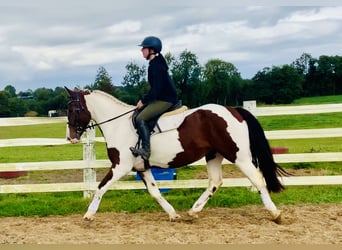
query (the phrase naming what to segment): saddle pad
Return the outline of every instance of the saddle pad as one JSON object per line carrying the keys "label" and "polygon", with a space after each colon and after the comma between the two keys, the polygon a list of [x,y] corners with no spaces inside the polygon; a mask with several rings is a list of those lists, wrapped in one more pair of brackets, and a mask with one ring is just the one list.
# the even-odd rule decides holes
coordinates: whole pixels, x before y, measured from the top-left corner
{"label": "saddle pad", "polygon": [[158,119],[155,129],[154,128],[155,133],[162,132],[178,128],[185,118],[185,111],[189,109],[185,106],[182,106],[181,108],[165,113]]}
{"label": "saddle pad", "polygon": [[171,111],[165,113],[160,117],[170,116],[178,114],[183,112],[189,109],[188,108],[188,107],[184,105],[182,106],[181,107]]}

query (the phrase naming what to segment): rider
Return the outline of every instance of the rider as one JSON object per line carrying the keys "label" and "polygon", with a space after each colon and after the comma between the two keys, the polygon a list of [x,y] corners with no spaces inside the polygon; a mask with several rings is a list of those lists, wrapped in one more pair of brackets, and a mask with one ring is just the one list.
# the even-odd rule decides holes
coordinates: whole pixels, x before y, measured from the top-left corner
{"label": "rider", "polygon": [[148,81],[150,85],[150,91],[140,100],[139,100],[136,106],[139,111],[139,113],[136,118],[136,122],[138,133],[142,141],[141,144],[142,148],[137,148],[131,147],[130,149],[134,155],[140,155],[144,160],[148,160],[150,156],[150,130],[148,125],[148,121],[161,115],[178,102],[176,91],[176,89],[172,81],[168,72],[168,66],[162,54],[160,53],[162,49],[162,42],[158,37],[152,36],[148,36],[143,40],[139,46],[142,46],[141,51],[144,58],[149,61],[148,72]]}

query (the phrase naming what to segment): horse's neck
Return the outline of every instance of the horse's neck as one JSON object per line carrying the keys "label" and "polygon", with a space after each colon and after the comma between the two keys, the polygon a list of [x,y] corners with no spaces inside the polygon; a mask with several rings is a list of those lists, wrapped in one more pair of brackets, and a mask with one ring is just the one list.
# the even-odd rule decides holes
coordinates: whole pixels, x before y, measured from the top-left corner
{"label": "horse's neck", "polygon": [[92,116],[92,119],[99,123],[109,119],[113,118],[122,114],[134,108],[133,106],[125,105],[114,99],[100,94],[91,94],[87,96],[85,96],[86,102],[86,104]]}
{"label": "horse's neck", "polygon": [[93,94],[85,96],[87,107],[91,114],[93,120],[97,123],[103,123],[100,127],[107,144],[107,147],[116,147],[119,145],[124,145],[129,142],[129,145],[133,145],[136,139],[134,130],[130,128],[131,118],[131,114],[126,112],[133,110],[134,106],[127,105],[120,102],[110,97],[104,96],[100,94]]}

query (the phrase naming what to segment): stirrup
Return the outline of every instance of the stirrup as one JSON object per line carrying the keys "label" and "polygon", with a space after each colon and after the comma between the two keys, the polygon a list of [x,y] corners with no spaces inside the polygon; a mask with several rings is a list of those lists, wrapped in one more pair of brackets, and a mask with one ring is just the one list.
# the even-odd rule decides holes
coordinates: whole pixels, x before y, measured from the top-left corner
{"label": "stirrup", "polygon": [[140,156],[141,156],[143,160],[148,161],[150,156],[150,152],[144,149],[145,148],[140,148],[130,147],[130,149],[132,153],[135,157]]}
{"label": "stirrup", "polygon": [[136,151],[139,150],[135,147],[131,147],[128,149],[130,149],[132,153],[135,157],[139,156],[139,153]]}

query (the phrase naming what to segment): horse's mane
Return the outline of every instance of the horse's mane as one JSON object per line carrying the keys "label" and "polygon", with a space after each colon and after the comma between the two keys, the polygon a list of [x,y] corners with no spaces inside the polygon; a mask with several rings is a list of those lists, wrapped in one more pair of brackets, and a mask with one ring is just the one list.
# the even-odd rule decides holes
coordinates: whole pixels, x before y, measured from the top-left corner
{"label": "horse's mane", "polygon": [[118,104],[126,107],[130,107],[133,105],[130,105],[121,101],[113,96],[103,91],[99,90],[94,90],[91,92],[102,95],[103,96],[112,100]]}

